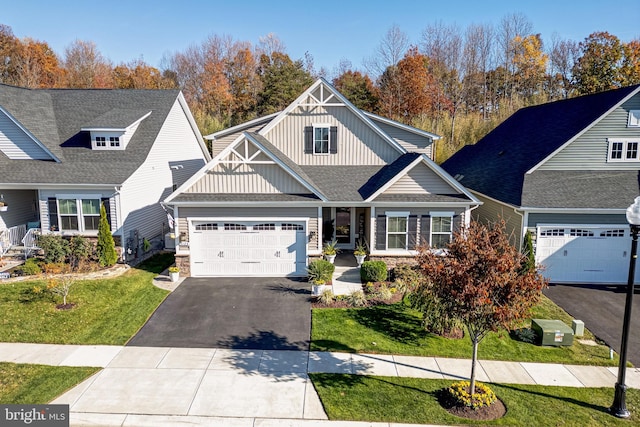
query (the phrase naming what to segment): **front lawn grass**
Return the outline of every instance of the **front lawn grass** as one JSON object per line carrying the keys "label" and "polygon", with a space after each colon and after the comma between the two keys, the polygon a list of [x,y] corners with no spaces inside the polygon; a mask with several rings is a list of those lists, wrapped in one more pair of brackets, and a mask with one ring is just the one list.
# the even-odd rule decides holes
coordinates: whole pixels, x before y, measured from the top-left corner
{"label": "front lawn grass", "polygon": [[136,333],[166,296],[168,292],[153,286],[152,279],[174,261],[173,255],[168,253],[156,255],[147,262],[115,278],[91,280],[78,280],[71,289],[67,301],[76,304],[71,310],[59,310],[54,306],[61,301],[59,297],[53,298],[45,292],[35,297],[31,291],[35,288],[46,289],[47,284],[46,280],[0,284],[0,342],[24,342],[37,343],[123,345]]}
{"label": "front lawn grass", "polygon": [[[472,345],[467,336],[461,339],[450,339],[426,332],[421,324],[422,314],[401,302],[393,305],[381,305],[356,309],[314,309],[312,315],[311,351],[334,351],[462,358],[472,358]],[[481,342],[478,348],[479,359],[495,360],[617,366],[617,357],[610,360],[608,347],[603,345],[591,346],[578,343],[575,338],[573,345],[568,347],[544,347],[519,341],[511,337],[506,330],[495,333],[489,333]],[[571,317],[547,298],[543,297],[542,301],[533,311],[533,318],[559,319],[571,325]],[[590,332],[585,331],[586,339],[594,339]],[[521,326],[530,326],[530,320],[526,320]]]}
{"label": "front lawn grass", "polygon": [[27,364],[20,364],[0,362],[0,404],[46,404],[99,370],[101,368],[85,367],[68,367]]}
{"label": "front lawn grass", "polygon": [[627,407],[631,412],[631,418],[626,420],[615,418],[606,411],[613,401],[614,388],[583,388],[530,385],[489,385],[506,406],[507,412],[503,418],[491,421],[474,421],[454,416],[441,407],[437,399],[438,391],[452,384],[453,380],[435,380],[411,378],[364,376],[337,374],[309,373],[330,420],[338,420],[453,425],[471,424],[545,427],[550,426],[626,426],[637,425],[640,421],[640,389],[627,389]]}

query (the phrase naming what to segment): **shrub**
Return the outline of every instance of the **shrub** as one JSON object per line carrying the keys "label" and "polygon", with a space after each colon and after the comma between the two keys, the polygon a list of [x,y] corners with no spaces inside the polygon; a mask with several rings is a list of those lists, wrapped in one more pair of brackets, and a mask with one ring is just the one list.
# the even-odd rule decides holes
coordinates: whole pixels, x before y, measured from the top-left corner
{"label": "shrub", "polygon": [[325,305],[329,305],[334,301],[334,297],[333,292],[329,289],[325,289],[319,296],[317,301]]}
{"label": "shrub", "polygon": [[43,234],[38,237],[38,246],[43,250],[45,263],[61,263],[65,261],[69,253],[69,242],[59,235],[51,234]]}
{"label": "shrub", "polygon": [[521,328],[512,331],[514,337],[518,340],[522,342],[533,344],[537,343],[537,335],[535,331],[531,328]]}
{"label": "shrub", "polygon": [[367,306],[367,300],[365,295],[363,291],[361,290],[357,290],[347,295],[346,299],[349,304],[355,307],[363,307]]}
{"label": "shrub", "polygon": [[393,293],[389,288],[389,287],[385,285],[381,285],[378,289],[375,296],[379,299],[383,301],[387,301],[389,300],[393,297]]}
{"label": "shrub", "polygon": [[470,407],[476,409],[483,407],[488,407],[497,401],[497,397],[493,391],[487,385],[479,383],[475,383],[475,392],[472,397],[469,392],[470,382],[468,381],[460,381],[453,384],[446,390],[450,397],[457,405]]}
{"label": "shrub", "polygon": [[18,268],[21,275],[27,275],[27,276],[40,274],[42,271],[36,259],[34,258],[28,258],[23,265]]}
{"label": "shrub", "polygon": [[106,210],[104,204],[101,204],[99,225],[98,230],[98,240],[96,250],[99,264],[104,267],[108,267],[114,265],[117,261],[117,255],[114,241],[106,215]]}
{"label": "shrub", "polygon": [[387,267],[385,261],[364,261],[360,269],[360,273],[362,282],[376,282],[385,281],[387,278]]}
{"label": "shrub", "polygon": [[80,264],[84,263],[88,260],[92,253],[92,246],[90,242],[84,237],[80,236],[73,236],[69,242],[69,261],[73,269],[77,269]]}
{"label": "shrub", "polygon": [[399,264],[393,269],[392,274],[394,281],[401,282],[404,286],[402,292],[411,291],[416,288],[422,279],[422,277],[416,266],[408,264]]}
{"label": "shrub", "polygon": [[307,269],[308,277],[309,282],[316,282],[319,280],[323,280],[327,282],[331,281],[335,269],[335,265],[325,260],[315,260],[309,264]]}

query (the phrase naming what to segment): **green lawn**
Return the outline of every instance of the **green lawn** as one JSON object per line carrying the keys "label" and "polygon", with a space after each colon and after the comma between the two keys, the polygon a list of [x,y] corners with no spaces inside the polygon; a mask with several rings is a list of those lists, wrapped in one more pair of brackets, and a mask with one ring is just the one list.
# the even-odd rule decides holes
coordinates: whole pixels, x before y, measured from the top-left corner
{"label": "green lawn", "polygon": [[25,364],[17,364],[0,362],[0,404],[46,404],[99,370],[99,368],[87,367],[65,367]]}
{"label": "green lawn", "polygon": [[142,265],[116,278],[92,280],[79,280],[71,289],[68,301],[77,305],[71,310],[57,310],[55,304],[61,302],[59,296],[52,300],[49,295],[39,298],[25,298],[33,288],[46,289],[47,284],[46,280],[0,284],[0,342],[56,343],[61,344],[92,344],[123,345],[136,333],[166,296],[168,292],[153,286],[152,279],[165,268],[173,262],[173,254],[159,254]]}
{"label": "green lawn", "polygon": [[498,420],[476,422],[451,415],[439,405],[437,397],[439,390],[450,385],[452,380],[436,380],[390,377],[370,377],[350,375],[311,373],[311,378],[330,420],[341,420],[452,425],[472,424],[545,427],[550,426],[630,426],[640,424],[640,389],[627,389],[627,407],[633,416],[627,420],[617,419],[606,412],[613,400],[613,388],[582,388],[521,385],[490,385],[508,409],[506,415]]}
{"label": "green lawn", "polygon": [[[471,358],[472,348],[469,338],[449,339],[427,333],[421,325],[421,313],[408,307],[402,303],[387,306],[383,305],[358,309],[314,309],[312,315],[311,351],[334,351],[467,358]],[[481,359],[532,362],[539,362],[617,366],[617,358],[610,361],[608,347],[601,345],[596,346],[582,345],[575,340],[571,347],[543,347],[518,341],[510,337],[507,331],[491,333],[479,344],[477,356]],[[533,317],[559,319],[570,325],[571,317],[545,297],[539,306],[535,308]],[[587,332],[586,338],[593,339],[592,333]],[[531,321],[527,321],[524,325],[529,326]]]}

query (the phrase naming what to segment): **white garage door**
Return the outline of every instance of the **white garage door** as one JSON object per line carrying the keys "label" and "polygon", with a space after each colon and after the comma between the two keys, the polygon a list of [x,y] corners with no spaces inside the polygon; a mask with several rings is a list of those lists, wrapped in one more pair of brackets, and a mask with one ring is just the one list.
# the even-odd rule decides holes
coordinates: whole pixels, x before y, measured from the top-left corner
{"label": "white garage door", "polygon": [[565,283],[627,283],[631,242],[629,227],[625,225],[601,226],[562,225],[558,226],[538,226],[536,245],[536,262],[543,265],[546,269],[541,273],[552,282]]}
{"label": "white garage door", "polygon": [[304,223],[274,222],[229,222],[201,221],[192,223],[190,239],[191,265],[191,275],[196,276],[304,276],[306,272],[306,237]]}

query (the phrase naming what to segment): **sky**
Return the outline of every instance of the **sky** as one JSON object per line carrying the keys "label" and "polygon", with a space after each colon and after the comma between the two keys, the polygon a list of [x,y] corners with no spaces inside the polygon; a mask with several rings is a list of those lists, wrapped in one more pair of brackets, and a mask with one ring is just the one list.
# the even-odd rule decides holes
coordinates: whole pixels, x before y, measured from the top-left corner
{"label": "sky", "polygon": [[607,31],[625,42],[640,38],[640,0],[627,0],[612,8],[606,0],[460,0],[453,2],[446,0],[370,0],[366,1],[332,0],[306,2],[302,0],[242,0],[238,1],[198,0],[109,0],[105,1],[81,0],[0,0],[0,23],[10,26],[18,38],[28,37],[45,42],[60,56],[75,39],[94,42],[101,53],[116,65],[140,58],[153,67],[162,68],[162,58],[200,44],[211,35],[229,35],[235,40],[248,41],[255,45],[261,37],[274,32],[284,43],[291,59],[302,59],[307,51],[313,56],[316,69],[323,67],[330,72],[336,69],[341,60],[348,58],[356,69],[364,69],[363,60],[372,56],[389,28],[395,24],[408,35],[411,44],[418,44],[425,26],[440,22],[446,25],[456,24],[462,30],[471,24],[490,24],[497,26],[504,16],[515,13],[524,15],[532,23],[534,32],[542,34],[543,41],[549,45],[554,34],[560,38],[581,41],[595,31]]}

